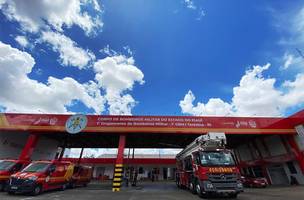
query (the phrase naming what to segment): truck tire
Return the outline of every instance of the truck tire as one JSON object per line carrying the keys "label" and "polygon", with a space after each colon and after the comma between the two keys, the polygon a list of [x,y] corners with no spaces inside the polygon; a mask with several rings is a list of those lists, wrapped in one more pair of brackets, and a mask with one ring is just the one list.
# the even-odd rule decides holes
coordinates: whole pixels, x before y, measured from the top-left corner
{"label": "truck tire", "polygon": [[40,185],[36,185],[31,193],[31,195],[36,196],[40,194],[42,190],[42,187]]}
{"label": "truck tire", "polygon": [[60,189],[62,191],[66,190],[67,186],[67,184],[63,184]]}
{"label": "truck tire", "polygon": [[0,191],[5,191],[6,183],[5,185],[5,181],[4,183],[0,183]]}
{"label": "truck tire", "polygon": [[76,183],[75,182],[71,182],[69,185],[69,188],[74,189],[76,187]]}
{"label": "truck tire", "polygon": [[232,193],[234,194],[229,194],[229,198],[237,198],[238,193]]}
{"label": "truck tire", "polygon": [[179,188],[181,188],[180,181],[177,177],[176,182],[176,186]]}
{"label": "truck tire", "polygon": [[191,181],[189,184],[189,189],[192,194],[196,194],[197,193],[196,188],[196,181],[194,182],[195,181]]}
{"label": "truck tire", "polygon": [[199,197],[203,198],[204,196],[202,192],[202,189],[198,181],[197,181],[195,185],[195,189],[197,194],[198,194]]}

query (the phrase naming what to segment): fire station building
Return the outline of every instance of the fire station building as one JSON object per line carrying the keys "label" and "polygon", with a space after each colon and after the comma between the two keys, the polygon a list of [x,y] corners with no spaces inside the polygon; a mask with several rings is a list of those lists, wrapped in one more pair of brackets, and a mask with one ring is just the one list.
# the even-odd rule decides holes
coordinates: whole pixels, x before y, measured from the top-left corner
{"label": "fire station building", "polygon": [[[127,166],[135,166],[140,168],[142,179],[149,178],[149,172],[158,170],[159,180],[174,178],[175,159],[172,155],[168,157],[152,156],[130,157],[124,153],[126,148],[176,148],[181,149],[185,147],[200,135],[210,132],[221,132],[227,135],[228,148],[233,149],[235,160],[243,175],[262,176],[268,179],[269,183],[276,185],[289,184],[291,177],[295,177],[300,184],[304,184],[304,110],[287,117],[207,117],[173,116],[118,116],[78,115],[30,114],[14,114],[6,113],[0,114],[0,159],[13,158],[39,160],[50,160],[63,153],[65,148],[118,148],[117,154],[110,157],[90,158],[80,158],[81,162],[94,166],[94,177],[102,175],[112,180],[115,168],[123,168]],[[62,151],[58,153],[58,146]],[[65,158],[72,161],[72,158]]]}

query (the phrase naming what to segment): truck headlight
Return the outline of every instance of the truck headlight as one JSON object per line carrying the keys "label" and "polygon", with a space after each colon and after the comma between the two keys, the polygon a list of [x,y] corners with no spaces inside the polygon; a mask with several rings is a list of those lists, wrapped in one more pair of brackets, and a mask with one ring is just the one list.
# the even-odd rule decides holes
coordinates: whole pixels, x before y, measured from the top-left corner
{"label": "truck headlight", "polygon": [[34,181],[37,180],[38,177],[36,176],[31,176],[27,178],[29,179],[28,180]]}
{"label": "truck headlight", "polygon": [[243,188],[243,184],[241,183],[237,183],[237,187],[239,188]]}
{"label": "truck headlight", "polygon": [[207,183],[206,186],[207,189],[213,189],[214,187],[212,183]]}

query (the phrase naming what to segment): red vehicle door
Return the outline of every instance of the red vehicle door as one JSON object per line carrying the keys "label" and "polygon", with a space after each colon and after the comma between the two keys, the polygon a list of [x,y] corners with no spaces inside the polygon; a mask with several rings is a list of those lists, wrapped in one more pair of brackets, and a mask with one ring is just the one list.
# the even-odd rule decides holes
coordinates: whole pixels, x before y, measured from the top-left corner
{"label": "red vehicle door", "polygon": [[55,165],[54,163],[55,169],[47,178],[49,178],[48,184],[50,188],[61,188],[65,183],[65,178],[64,176],[66,172],[66,168],[64,164],[60,163],[56,163]]}

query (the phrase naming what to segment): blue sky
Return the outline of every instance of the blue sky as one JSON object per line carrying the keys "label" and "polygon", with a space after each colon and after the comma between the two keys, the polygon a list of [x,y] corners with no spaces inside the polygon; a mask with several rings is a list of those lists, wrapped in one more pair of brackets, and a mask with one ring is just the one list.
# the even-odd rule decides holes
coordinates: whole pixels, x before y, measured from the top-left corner
{"label": "blue sky", "polygon": [[[155,0],[111,1],[75,0],[68,2],[60,1],[54,6],[46,2],[33,1],[32,5],[18,5],[11,1],[0,1],[0,37],[3,59],[0,63],[0,72],[5,75],[0,80],[7,83],[1,90],[10,91],[0,94],[0,109],[6,112],[27,112],[58,113],[75,112],[105,114],[162,115],[210,115],[273,116],[288,115],[303,108],[304,92],[303,58],[297,52],[295,48],[304,49],[304,2],[297,0],[291,2],[272,0],[274,1],[218,1],[214,0],[172,1]],[[19,69],[15,63],[23,66],[24,70],[17,76]],[[11,59],[11,55],[19,55],[17,63]],[[26,72],[26,67],[30,65],[30,73]]]}

